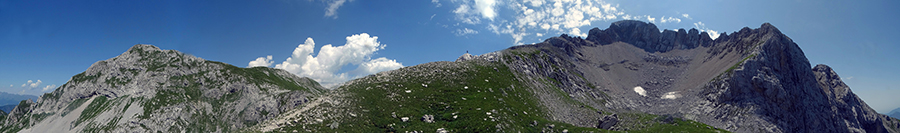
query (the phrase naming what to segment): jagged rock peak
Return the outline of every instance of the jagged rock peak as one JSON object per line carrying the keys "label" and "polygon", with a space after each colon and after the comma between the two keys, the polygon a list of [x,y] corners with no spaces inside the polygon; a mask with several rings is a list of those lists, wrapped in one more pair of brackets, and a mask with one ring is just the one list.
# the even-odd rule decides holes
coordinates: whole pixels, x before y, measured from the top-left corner
{"label": "jagged rock peak", "polygon": [[[137,44],[133,46],[126,51],[127,52],[148,51],[161,51],[161,49],[155,46],[148,44]],[[138,51],[135,51],[136,50]]]}
{"label": "jagged rock peak", "polygon": [[603,30],[596,28],[590,30],[586,40],[592,41],[598,44],[603,45],[610,44],[616,42],[623,42],[631,44],[643,49],[648,52],[665,52],[677,49],[691,49],[702,46],[704,47],[708,47],[712,45],[714,40],[708,37],[708,33],[700,31],[696,29],[684,30],[685,29],[671,30],[665,30],[661,32],[654,24],[632,20],[625,20],[612,23],[607,29]]}
{"label": "jagged rock peak", "polygon": [[823,64],[817,64],[813,69],[814,72],[824,72],[829,75],[833,75],[836,79],[840,79],[836,73],[834,72],[830,66]]}
{"label": "jagged rock peak", "polygon": [[812,70],[816,76],[819,85],[823,88],[827,95],[833,99],[842,99],[850,93],[850,88],[844,83],[836,72],[832,70],[832,68],[826,65],[822,64],[817,64]]}

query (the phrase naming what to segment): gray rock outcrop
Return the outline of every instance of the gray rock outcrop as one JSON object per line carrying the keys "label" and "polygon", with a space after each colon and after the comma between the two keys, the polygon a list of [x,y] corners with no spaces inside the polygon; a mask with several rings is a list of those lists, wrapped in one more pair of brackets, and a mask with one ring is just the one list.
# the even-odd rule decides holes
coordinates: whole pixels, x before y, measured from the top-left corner
{"label": "gray rock outcrop", "polygon": [[658,28],[654,24],[631,20],[625,20],[616,22],[615,22],[605,29],[594,28],[589,31],[589,36],[585,39],[601,45],[607,45],[616,42],[623,42],[631,44],[644,50],[649,53],[658,52],[665,52],[677,49],[691,49],[702,46],[705,47],[709,47],[714,44],[713,41],[706,32],[700,32],[696,29],[691,29],[687,31],[685,29],[671,30],[666,30],[660,33]]}
{"label": "gray rock outcrop", "polygon": [[[209,61],[172,50],[162,50],[154,46],[138,44],[119,56],[95,63],[83,73],[74,76],[58,89],[39,98],[33,103],[19,105],[13,114],[9,115],[4,126],[19,128],[26,132],[96,132],[100,131],[115,132],[178,132],[182,131],[193,132],[228,132],[251,126],[268,119],[275,117],[284,112],[307,102],[309,98],[316,96],[325,91],[319,84],[308,78],[301,78],[282,70],[262,67],[252,68],[240,68],[219,62]],[[80,115],[76,117],[65,117],[71,115]],[[74,120],[66,118],[78,118]]]}
{"label": "gray rock outcrop", "polygon": [[[552,79],[555,87],[561,89],[575,100],[598,109],[609,108],[609,111],[624,110],[635,110],[662,115],[673,115],[702,122],[723,129],[742,132],[899,132],[898,121],[876,113],[854,94],[831,69],[823,65],[812,68],[799,46],[769,23],[764,23],[757,29],[744,28],[731,34],[723,34],[714,40],[708,37],[708,33],[700,33],[696,30],[660,31],[653,24],[637,21],[626,20],[613,23],[608,29],[592,29],[586,39],[564,35],[548,39],[541,43],[512,47],[509,55],[514,57],[509,66],[529,77]],[[584,119],[600,117],[583,109],[561,106],[566,104],[550,104],[551,114],[557,120],[580,126],[589,123]],[[630,89],[636,86],[642,87],[640,96]],[[574,114],[581,117],[565,117]],[[521,51],[533,51],[528,54]],[[685,52],[672,52],[676,50]]]}
{"label": "gray rock outcrop", "polygon": [[602,129],[612,130],[612,127],[616,125],[618,122],[618,118],[615,113],[611,115],[604,116],[599,120],[598,124],[599,123],[596,127]]}

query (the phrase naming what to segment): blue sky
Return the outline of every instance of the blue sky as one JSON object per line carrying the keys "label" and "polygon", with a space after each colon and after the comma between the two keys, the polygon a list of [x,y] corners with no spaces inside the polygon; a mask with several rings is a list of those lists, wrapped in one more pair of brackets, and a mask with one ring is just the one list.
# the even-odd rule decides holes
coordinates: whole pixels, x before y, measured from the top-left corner
{"label": "blue sky", "polygon": [[95,62],[118,56],[136,43],[152,44],[165,49],[174,49],[206,59],[245,67],[251,64],[285,69],[301,76],[309,76],[326,83],[336,83],[375,72],[435,61],[451,61],[467,51],[474,54],[482,54],[521,44],[530,44],[559,34],[583,35],[592,27],[606,28],[612,22],[625,19],[632,19],[653,22],[662,29],[695,28],[709,32],[730,33],[745,27],[756,28],[764,22],[772,23],[799,44],[812,64],[826,64],[834,68],[855,93],[881,113],[900,106],[900,68],[900,56],[891,53],[900,49],[900,44],[896,43],[900,11],[892,8],[900,5],[900,1],[845,1],[763,0],[753,1],[719,0],[655,1],[647,0],[422,0],[408,1],[326,0],[208,1],[42,1],[1,0],[0,5],[0,83],[0,91],[12,93],[37,95],[51,91],[68,80],[71,76],[82,72]]}

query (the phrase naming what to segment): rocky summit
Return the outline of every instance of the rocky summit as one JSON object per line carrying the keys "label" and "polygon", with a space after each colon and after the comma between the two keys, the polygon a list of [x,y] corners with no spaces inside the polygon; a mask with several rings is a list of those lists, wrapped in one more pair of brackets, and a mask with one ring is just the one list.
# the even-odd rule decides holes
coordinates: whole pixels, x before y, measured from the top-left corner
{"label": "rocky summit", "polygon": [[24,101],[15,108],[3,122],[2,131],[7,132],[180,132],[229,132],[254,125],[264,120],[272,118],[295,107],[324,92],[324,89],[311,79],[298,77],[283,70],[262,67],[252,68],[240,68],[219,62],[206,60],[172,50],[162,50],[152,45],[135,45],[123,54],[107,60],[96,62],[84,72],[74,76],[66,83],[53,92],[45,94],[35,101]]}
{"label": "rocky summit", "polygon": [[660,30],[651,23],[627,20],[615,22],[605,29],[593,28],[586,38],[565,35],[549,38],[540,43],[516,46],[482,55],[465,54],[453,62],[444,61],[427,63],[378,73],[349,81],[334,89],[325,89],[309,78],[298,77],[285,71],[264,67],[242,68],[148,45],[136,45],[121,55],[96,63],[83,73],[73,76],[68,83],[34,101],[23,101],[0,121],[0,131],[5,132],[440,132],[766,132],[900,132],[900,120],[877,113],[851,91],[834,70],[826,65],[811,65],[798,45],[772,25],[765,23],[755,30],[748,27],[729,34],[723,33],[714,39],[696,29]]}

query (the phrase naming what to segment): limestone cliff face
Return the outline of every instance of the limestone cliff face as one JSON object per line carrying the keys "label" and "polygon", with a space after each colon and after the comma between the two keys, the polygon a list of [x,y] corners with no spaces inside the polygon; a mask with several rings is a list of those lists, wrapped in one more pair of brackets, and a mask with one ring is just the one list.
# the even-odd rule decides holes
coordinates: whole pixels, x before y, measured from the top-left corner
{"label": "limestone cliff face", "polygon": [[307,102],[309,98],[322,93],[324,89],[309,78],[301,78],[282,70],[261,67],[257,68],[240,68],[219,62],[206,60],[172,50],[162,50],[152,45],[136,45],[119,56],[95,63],[83,73],[74,76],[57,90],[42,96],[32,103],[22,104],[17,107],[14,114],[9,115],[3,128],[4,132],[22,129],[26,132],[79,132],[83,131],[140,132],[158,132],[198,131],[223,132],[232,131],[254,125]]}
{"label": "limestone cliff face", "polygon": [[[701,96],[704,96],[716,106],[723,106],[712,111],[723,113],[738,110],[744,114],[729,114],[718,118],[734,121],[741,121],[741,119],[730,119],[724,116],[741,117],[754,117],[763,120],[756,123],[737,123],[729,124],[724,128],[742,131],[812,132],[899,132],[896,128],[897,122],[877,113],[869,107],[852,92],[828,66],[820,64],[811,69],[809,63],[801,49],[793,41],[770,24],[766,23],[758,29],[752,29],[745,28],[728,38],[746,40],[750,38],[758,38],[755,44],[744,44],[735,46],[749,46],[747,50],[751,55],[746,57],[739,65],[708,84]],[[772,124],[778,128],[768,129],[762,127]]]}

